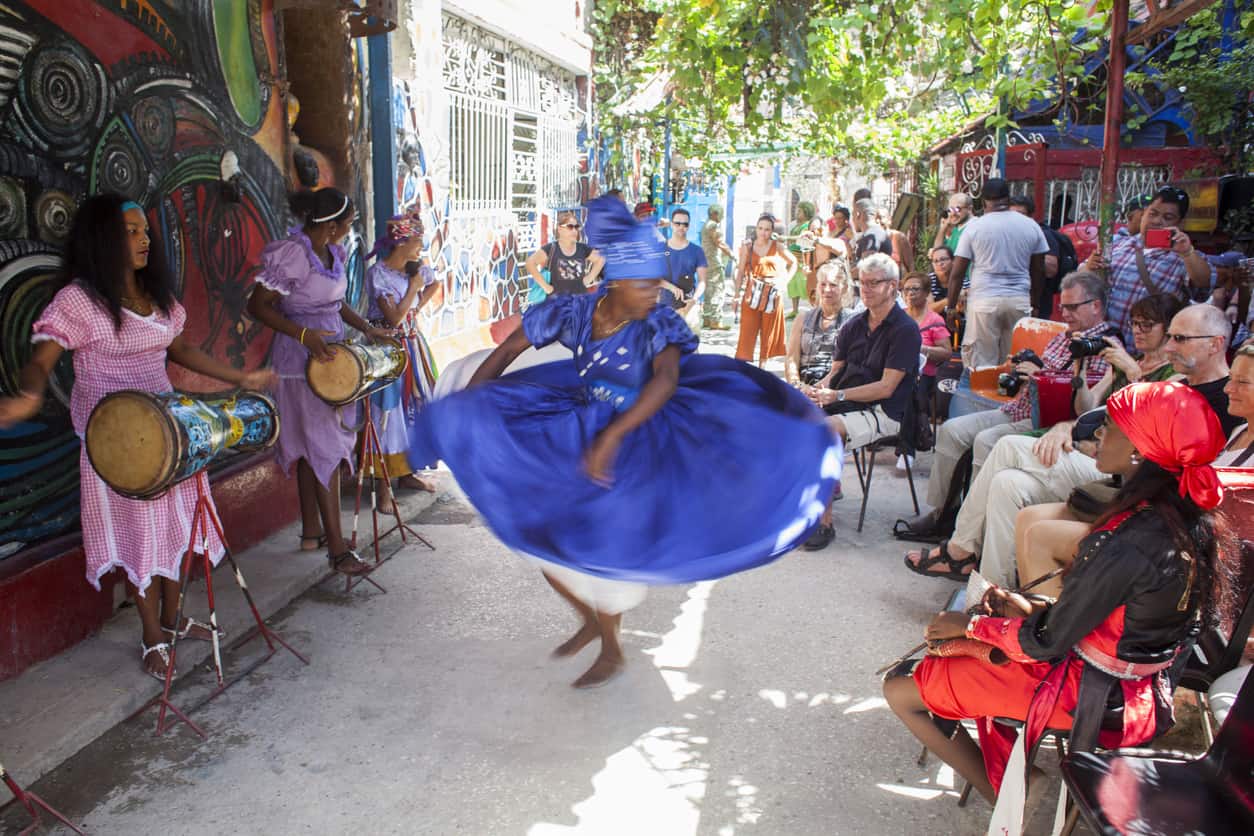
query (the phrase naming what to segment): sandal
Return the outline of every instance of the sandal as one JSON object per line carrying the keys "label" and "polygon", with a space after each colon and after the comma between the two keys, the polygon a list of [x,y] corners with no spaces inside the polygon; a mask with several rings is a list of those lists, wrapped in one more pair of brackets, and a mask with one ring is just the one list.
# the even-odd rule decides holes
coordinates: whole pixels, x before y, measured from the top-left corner
{"label": "sandal", "polygon": [[[313,536],[308,536],[301,534],[299,542],[299,551],[315,551],[320,550],[326,546],[327,540],[325,534]],[[314,545],[306,545],[310,543]]]}
{"label": "sandal", "polygon": [[[916,573],[927,577],[942,578],[964,582],[968,580],[971,571],[975,570],[980,558],[975,554],[959,560],[952,559],[947,553],[948,540],[942,540],[937,547],[939,553],[933,556],[928,549],[921,549],[909,552],[904,556],[904,562],[907,568]],[[931,567],[941,565],[946,566],[946,571],[941,572],[931,571]],[[915,554],[919,557],[918,561],[910,560]],[[967,572],[961,571],[967,567],[971,567]]]}
{"label": "sandal", "polygon": [[[200,627],[212,635],[215,631],[211,625],[187,616],[181,630],[162,625],[162,630],[180,640],[188,639],[193,640],[210,641],[213,639],[189,636],[194,628]],[[226,639],[227,633],[224,628],[218,627],[216,631],[219,640]]]}
{"label": "sandal", "polygon": [[901,540],[917,542],[939,543],[944,537],[934,531],[916,529],[911,520],[899,518],[895,521],[892,531],[894,538]]}
{"label": "sandal", "polygon": [[328,555],[330,567],[337,572],[348,575],[362,575],[373,571],[374,567],[365,561],[353,550],[350,549],[338,555]]}
{"label": "sandal", "polygon": [[[167,679],[167,673],[173,677],[174,673],[169,669],[170,661],[169,651],[170,645],[164,642],[158,643],[152,646],[145,646],[141,639],[141,666],[146,673],[156,679],[163,682]],[[154,652],[158,653],[165,664],[168,672],[155,672],[146,666],[146,660],[147,656]]]}

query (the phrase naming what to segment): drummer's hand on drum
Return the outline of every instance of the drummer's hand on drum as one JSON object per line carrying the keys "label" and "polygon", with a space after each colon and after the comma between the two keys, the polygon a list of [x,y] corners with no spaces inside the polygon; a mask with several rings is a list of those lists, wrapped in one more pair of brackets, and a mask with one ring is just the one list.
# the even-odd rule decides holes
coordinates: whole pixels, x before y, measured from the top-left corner
{"label": "drummer's hand on drum", "polygon": [[272,369],[264,368],[245,373],[241,378],[239,384],[240,388],[251,390],[269,390],[277,386],[278,376]]}
{"label": "drummer's hand on drum", "polygon": [[370,326],[362,333],[372,342],[374,342],[395,337],[396,333],[393,329],[382,328],[375,326]]}
{"label": "drummer's hand on drum", "polygon": [[584,470],[589,479],[602,488],[610,488],[613,483],[613,467],[621,441],[618,435],[611,432],[603,431],[595,437],[591,444],[585,451],[583,459]]}
{"label": "drummer's hand on drum", "polygon": [[331,360],[333,355],[328,347],[324,338],[335,336],[335,332],[331,331],[310,329],[305,331],[302,343],[313,357],[322,362],[327,362]]}
{"label": "drummer's hand on drum", "polygon": [[0,429],[8,429],[18,423],[28,420],[39,412],[43,402],[43,397],[23,392],[14,397],[0,398]]}

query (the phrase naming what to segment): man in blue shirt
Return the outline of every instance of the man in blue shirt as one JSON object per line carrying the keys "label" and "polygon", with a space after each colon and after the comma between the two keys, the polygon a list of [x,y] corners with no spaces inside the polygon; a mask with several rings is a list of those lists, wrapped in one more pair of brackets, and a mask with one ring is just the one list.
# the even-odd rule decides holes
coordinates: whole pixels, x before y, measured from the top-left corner
{"label": "man in blue shirt", "polygon": [[[697,310],[705,289],[707,264],[706,255],[700,245],[689,241],[687,237],[690,225],[690,213],[681,207],[672,213],[670,226],[671,236],[667,241],[666,256],[669,274],[669,282],[664,282],[660,300],[671,306],[692,325],[694,320],[689,314]],[[699,330],[699,324],[693,331]]]}

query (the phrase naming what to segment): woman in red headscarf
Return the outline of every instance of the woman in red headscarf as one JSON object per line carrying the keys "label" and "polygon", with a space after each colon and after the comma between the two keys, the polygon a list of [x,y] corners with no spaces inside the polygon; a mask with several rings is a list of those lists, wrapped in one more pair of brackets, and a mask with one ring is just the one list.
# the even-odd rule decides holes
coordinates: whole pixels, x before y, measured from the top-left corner
{"label": "woman in red headscarf", "polygon": [[[1121,730],[1101,730],[1103,746],[1135,746],[1151,739],[1172,725],[1172,704],[1165,674],[1184,641],[1198,630],[1198,621],[1214,622],[1225,607],[1228,590],[1225,558],[1232,544],[1222,517],[1214,513],[1223,493],[1211,463],[1226,441],[1217,417],[1200,394],[1180,382],[1152,382],[1131,384],[1108,398],[1106,423],[1099,433],[1098,469],[1125,478],[1118,496],[1081,543],[1057,601],[1037,600],[994,588],[984,601],[985,616],[943,611],[925,629],[930,654],[910,672],[897,671],[884,681],[885,698],[912,733],[991,801],[1001,789],[1003,776],[1020,782],[1027,776],[1006,774],[1015,732],[992,722],[994,716],[1025,720],[1024,744],[1029,750],[1046,728],[1068,729],[1076,706],[1083,662],[1101,669],[1120,680],[1115,696],[1123,701]],[[977,719],[980,746],[959,726],[952,738],[942,731],[943,720]]]}

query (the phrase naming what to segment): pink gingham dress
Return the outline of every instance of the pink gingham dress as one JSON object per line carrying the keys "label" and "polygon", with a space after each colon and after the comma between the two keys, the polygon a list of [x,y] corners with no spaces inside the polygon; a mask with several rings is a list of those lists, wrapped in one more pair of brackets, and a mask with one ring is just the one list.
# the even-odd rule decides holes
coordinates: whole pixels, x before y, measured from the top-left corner
{"label": "pink gingham dress", "polygon": [[[51,340],[73,353],[75,383],[71,395],[70,412],[75,433],[83,440],[91,411],[104,396],[126,388],[160,394],[174,390],[166,371],[166,350],[185,325],[186,311],[176,302],[168,315],[158,309],[145,318],[123,308],[121,331],[116,330],[111,315],[89,290],[75,281],[58,292],[33,327],[33,342]],[[152,500],[129,499],[116,493],[93,471],[84,444],[80,448],[81,526],[88,582],[99,590],[102,575],[120,566],[142,594],[155,575],[178,581],[181,561],[188,546],[197,495],[197,477],[181,482]],[[216,532],[210,533],[209,555],[216,566],[225,548]]]}

